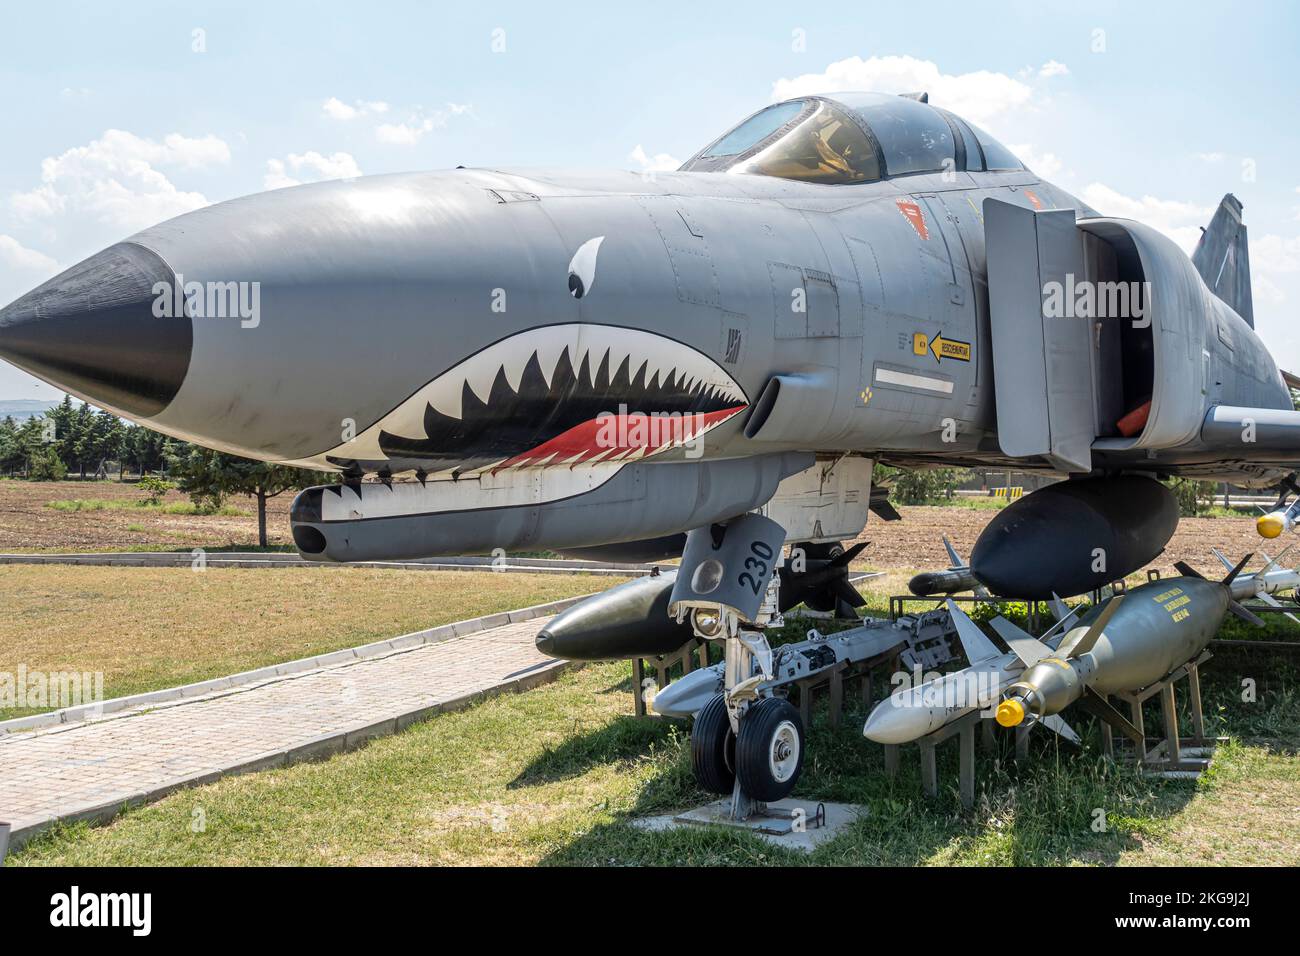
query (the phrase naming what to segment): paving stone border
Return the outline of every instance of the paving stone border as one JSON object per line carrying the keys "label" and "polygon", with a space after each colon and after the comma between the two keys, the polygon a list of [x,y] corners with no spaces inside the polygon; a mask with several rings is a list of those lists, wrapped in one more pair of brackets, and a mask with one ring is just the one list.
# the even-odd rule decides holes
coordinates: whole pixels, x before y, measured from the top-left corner
{"label": "paving stone border", "polygon": [[119,712],[147,706],[173,704],[227,690],[375,657],[468,635],[513,623],[518,623],[558,613],[592,595],[580,596],[442,625],[363,645],[267,666],[208,680],[116,698],[94,704],[74,707],[0,721],[0,746],[15,733],[50,728],[103,717]]}

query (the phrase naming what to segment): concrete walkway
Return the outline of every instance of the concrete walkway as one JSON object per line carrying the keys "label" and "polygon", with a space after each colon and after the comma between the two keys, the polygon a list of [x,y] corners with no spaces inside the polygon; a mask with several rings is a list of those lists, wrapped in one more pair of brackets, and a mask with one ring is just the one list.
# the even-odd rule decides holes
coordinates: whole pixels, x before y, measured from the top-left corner
{"label": "concrete walkway", "polygon": [[537,652],[534,636],[561,606],[548,605],[511,614],[511,622],[480,630],[483,619],[424,632],[361,649],[352,660],[321,666],[314,660],[281,665],[281,670],[293,671],[194,696],[158,703],[156,694],[96,717],[78,713],[73,721],[0,735],[0,823],[11,824],[11,850],[57,820],[108,820],[127,806],[153,801],[178,788],[206,783],[228,774],[263,769],[336,753],[404,728],[415,721],[503,691],[524,690],[553,679],[568,665]]}

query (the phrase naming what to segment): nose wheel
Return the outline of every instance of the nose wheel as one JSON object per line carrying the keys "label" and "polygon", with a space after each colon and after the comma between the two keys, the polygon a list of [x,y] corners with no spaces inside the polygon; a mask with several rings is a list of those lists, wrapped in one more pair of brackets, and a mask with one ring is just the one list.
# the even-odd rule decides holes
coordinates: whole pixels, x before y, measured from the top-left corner
{"label": "nose wheel", "polygon": [[736,745],[737,738],[732,729],[724,694],[716,694],[697,715],[691,731],[692,768],[697,781],[701,788],[713,793],[728,795],[733,792],[736,775],[735,767]]}
{"label": "nose wheel", "polygon": [[736,742],[736,777],[743,791],[754,799],[764,802],[773,802],[787,797],[796,784],[801,773],[804,753],[804,730],[798,710],[785,699],[770,697],[758,701],[745,713]]}

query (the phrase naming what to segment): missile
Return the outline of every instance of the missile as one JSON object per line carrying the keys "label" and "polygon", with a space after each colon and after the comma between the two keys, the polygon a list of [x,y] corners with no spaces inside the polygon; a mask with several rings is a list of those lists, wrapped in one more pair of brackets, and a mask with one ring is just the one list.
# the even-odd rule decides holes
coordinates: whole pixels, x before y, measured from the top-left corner
{"label": "missile", "polygon": [[929,572],[923,572],[916,575],[909,581],[909,590],[915,595],[920,597],[971,591],[982,587],[968,568]]}
{"label": "missile", "polygon": [[1007,506],[983,529],[971,554],[971,571],[995,595],[1023,599],[1048,599],[1054,592],[1067,597],[1098,589],[1137,570],[1158,556],[1174,533],[1179,517],[1176,499],[1167,487],[1149,478],[1127,475],[1063,481],[1040,489]]}
{"label": "missile", "polygon": [[[901,744],[916,740],[976,710],[987,710],[998,701],[1002,691],[1012,683],[1024,668],[1016,654],[1000,651],[972,620],[952,601],[948,599],[947,606],[969,664],[967,668],[897,690],[873,709],[864,726],[864,737],[883,744]],[[1058,623],[1044,640],[1058,639],[1073,613],[1062,609]],[[1076,742],[1079,738],[1062,720],[1046,722],[1051,729]]]}
{"label": "missile", "polygon": [[[774,650],[773,679],[759,683],[755,689],[758,694],[782,693],[791,685],[845,664],[852,664],[898,652],[907,646],[911,634],[905,625],[882,620],[867,620],[859,627],[825,636],[813,630],[806,640],[783,645]],[[685,675],[657,693],[651,706],[661,716],[683,717],[695,714],[723,689],[723,673],[724,665],[720,663]]]}
{"label": "missile", "polygon": [[952,563],[946,571],[924,572],[916,575],[909,581],[909,589],[916,596],[925,596],[958,593],[964,591],[972,591],[981,596],[988,594],[982,585],[974,576],[967,562],[962,559],[945,534],[942,540]]}
{"label": "missile", "polygon": [[1182,576],[1148,582],[1093,609],[1053,648],[997,617],[992,625],[1024,665],[1024,672],[1006,689],[994,715],[1001,726],[1015,727],[1029,717],[1044,719],[1076,703],[1139,742],[1142,734],[1107,702],[1107,695],[1148,687],[1198,655],[1209,644],[1229,611],[1255,624],[1263,622],[1237,603],[1236,596],[1257,585],[1237,583],[1240,573],[1253,555],[1246,555],[1222,581],[1210,581],[1182,562],[1177,563]]}
{"label": "missile", "polygon": [[[538,633],[535,646],[546,655],[569,660],[612,660],[651,657],[674,652],[694,636],[689,622],[678,623],[668,612],[669,599],[678,570],[632,580],[595,595],[561,612]],[[796,572],[786,564],[778,570],[781,578],[779,609],[784,612],[800,603],[831,604],[840,600],[858,607],[866,602],[847,579],[848,565],[867,545],[861,542],[833,559],[808,559],[805,571]]]}
{"label": "missile", "polygon": [[665,573],[638,578],[616,586],[572,606],[559,614],[540,630],[535,640],[538,650],[549,656],[570,660],[610,660],[657,656],[674,652],[693,637],[693,630],[688,622],[679,622],[668,613],[668,602],[677,573],[675,569]]}

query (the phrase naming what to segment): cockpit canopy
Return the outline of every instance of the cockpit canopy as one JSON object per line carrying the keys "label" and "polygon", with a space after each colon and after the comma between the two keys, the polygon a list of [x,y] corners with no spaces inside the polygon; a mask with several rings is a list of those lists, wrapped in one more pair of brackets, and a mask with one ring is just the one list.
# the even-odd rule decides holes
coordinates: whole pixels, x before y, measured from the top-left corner
{"label": "cockpit canopy", "polygon": [[1012,153],[986,133],[951,113],[914,98],[875,93],[843,93],[830,97],[804,97],[769,106],[749,117],[684,164],[682,171],[726,172],[769,176],[829,185],[861,183],[909,174],[954,171],[1022,170],[1024,166]]}

